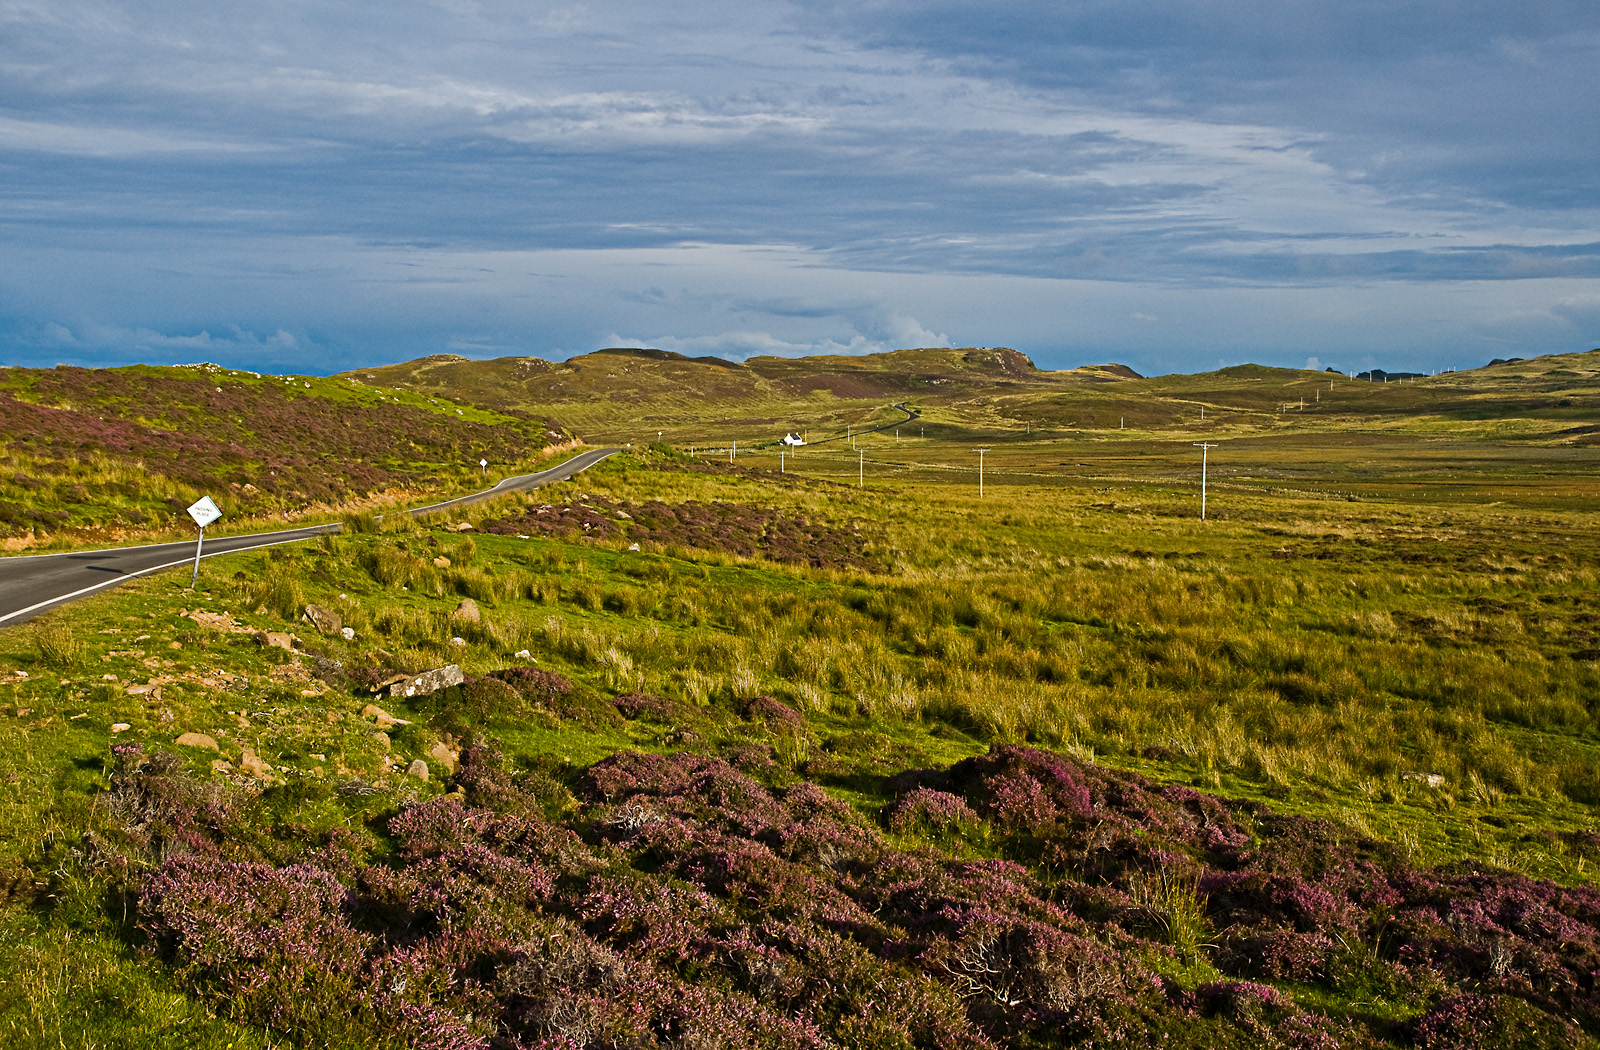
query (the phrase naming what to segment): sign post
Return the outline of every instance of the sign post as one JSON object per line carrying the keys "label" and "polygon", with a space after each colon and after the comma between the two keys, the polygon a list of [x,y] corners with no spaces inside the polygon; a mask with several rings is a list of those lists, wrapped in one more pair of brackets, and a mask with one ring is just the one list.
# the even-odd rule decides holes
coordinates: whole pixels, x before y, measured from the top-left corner
{"label": "sign post", "polygon": [[191,591],[196,585],[205,527],[222,516],[221,510],[209,496],[204,496],[186,510],[199,527],[199,535],[190,587]]}
{"label": "sign post", "polygon": [[486,477],[486,472],[487,462],[486,458],[480,458],[480,465],[481,473]]}

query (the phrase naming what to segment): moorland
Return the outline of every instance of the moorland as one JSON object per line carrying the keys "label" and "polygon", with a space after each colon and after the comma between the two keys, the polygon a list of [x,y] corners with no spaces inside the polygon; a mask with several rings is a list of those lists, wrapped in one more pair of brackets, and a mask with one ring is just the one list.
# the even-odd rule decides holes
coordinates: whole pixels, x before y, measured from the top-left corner
{"label": "moorland", "polygon": [[[736,364],[609,350],[561,364],[436,358],[332,378],[256,376],[219,369],[7,370],[0,494],[14,548],[43,550],[174,531],[175,510],[209,490],[236,520],[344,519],[340,535],[207,561],[195,591],[184,574],[150,577],[0,632],[0,1030],[12,1046],[1554,1047],[1592,1045],[1600,1034],[1600,771],[1599,484],[1600,350],[1387,383],[1256,366],[1145,379],[1113,365],[1047,373],[1013,351],[971,349]],[[423,520],[377,512],[418,496],[471,489],[480,447],[498,450],[488,479],[549,458],[574,439],[629,449],[571,481]],[[460,683],[405,696],[406,677],[452,664]],[[1206,519],[1200,519],[1198,442],[1209,442]]]}

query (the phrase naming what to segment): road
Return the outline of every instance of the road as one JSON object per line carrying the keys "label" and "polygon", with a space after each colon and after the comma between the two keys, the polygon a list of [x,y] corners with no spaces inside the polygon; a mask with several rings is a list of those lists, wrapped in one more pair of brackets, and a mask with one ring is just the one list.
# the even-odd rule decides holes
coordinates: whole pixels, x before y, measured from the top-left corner
{"label": "road", "polygon": [[[186,541],[139,546],[0,558],[0,628],[21,623],[49,609],[160,570],[193,563],[196,544]],[[458,507],[558,480],[565,480],[622,450],[613,448],[586,451],[548,470],[511,477],[482,492],[409,510],[413,516]],[[204,558],[307,539],[341,530],[341,523],[333,522],[301,528],[206,539],[203,548]]]}
{"label": "road", "polygon": [[909,409],[903,401],[889,406],[898,409],[906,415],[906,419],[893,421],[868,428],[853,429],[845,435],[837,435],[808,442],[808,447],[836,441],[847,441],[853,436],[858,436],[885,431],[899,427],[921,418],[921,411]]}

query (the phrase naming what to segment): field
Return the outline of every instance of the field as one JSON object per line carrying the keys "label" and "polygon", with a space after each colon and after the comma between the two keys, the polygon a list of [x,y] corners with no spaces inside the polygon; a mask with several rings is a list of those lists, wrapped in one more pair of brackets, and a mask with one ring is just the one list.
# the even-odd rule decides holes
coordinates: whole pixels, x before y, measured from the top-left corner
{"label": "field", "polygon": [[[423,523],[353,514],[342,536],[208,562],[196,593],[177,575],[142,580],[0,635],[0,1039],[21,1046],[1579,1047],[1600,1037],[1600,824],[1600,614],[1595,353],[1382,385],[1269,368],[1139,380],[1109,369],[1035,374],[1013,357],[933,352],[835,367],[701,365],[647,356],[678,416],[625,388],[541,406],[508,396],[502,361],[481,376],[450,360],[375,371],[370,382],[428,405],[422,379],[444,367],[493,426],[531,408],[584,438],[633,448],[572,481]],[[451,663],[463,683],[407,699],[373,687]],[[593,355],[526,381],[571,383],[627,355]],[[723,419],[702,396],[712,382],[747,391]],[[1198,441],[1210,441],[1206,517],[1200,518]],[[779,456],[776,435],[804,427],[815,444]],[[307,622],[308,603],[355,636]],[[257,631],[299,635],[290,650]]]}

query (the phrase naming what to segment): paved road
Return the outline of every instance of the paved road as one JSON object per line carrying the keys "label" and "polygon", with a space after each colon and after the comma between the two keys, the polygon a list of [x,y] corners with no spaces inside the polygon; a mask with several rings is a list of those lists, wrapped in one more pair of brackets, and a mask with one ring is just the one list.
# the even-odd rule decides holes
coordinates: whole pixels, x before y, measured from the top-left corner
{"label": "paved road", "polygon": [[[113,587],[124,581],[175,566],[190,565],[194,561],[195,544],[186,541],[141,546],[0,558],[0,627],[14,625],[64,603]],[[489,490],[408,511],[414,515],[461,506],[558,480],[566,480],[622,449],[612,448],[586,451],[548,470],[507,478]],[[203,546],[203,558],[306,539],[342,530],[338,522],[239,536],[208,538]]]}
{"label": "paved road", "polygon": [[807,443],[808,447],[836,441],[847,441],[852,436],[861,436],[867,434],[890,430],[921,418],[921,411],[909,409],[904,402],[894,403],[891,407],[896,408],[905,413],[906,418],[885,423],[869,428],[852,429],[845,435],[836,435],[832,437],[823,438]]}

